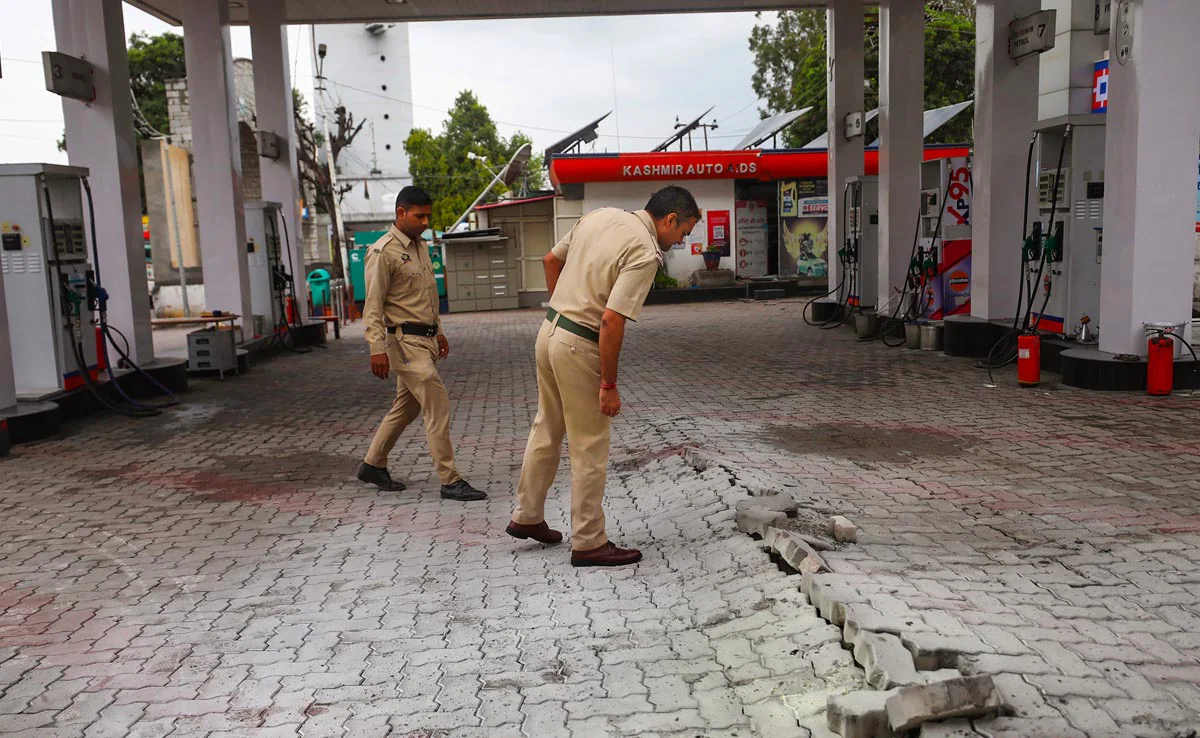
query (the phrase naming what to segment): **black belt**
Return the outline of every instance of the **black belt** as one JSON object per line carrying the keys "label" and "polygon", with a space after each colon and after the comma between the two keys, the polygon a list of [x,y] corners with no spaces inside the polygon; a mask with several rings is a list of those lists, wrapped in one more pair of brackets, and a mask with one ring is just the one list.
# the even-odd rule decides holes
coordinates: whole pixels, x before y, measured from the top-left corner
{"label": "black belt", "polygon": [[385,331],[389,334],[395,334],[398,330],[404,335],[411,335],[432,338],[438,335],[439,329],[437,325],[431,325],[412,323],[405,323],[398,327],[394,326],[387,326]]}
{"label": "black belt", "polygon": [[568,332],[593,342],[599,343],[600,333],[586,326],[581,325],[561,315],[551,307],[547,314],[547,320],[554,324],[557,317],[557,325]]}

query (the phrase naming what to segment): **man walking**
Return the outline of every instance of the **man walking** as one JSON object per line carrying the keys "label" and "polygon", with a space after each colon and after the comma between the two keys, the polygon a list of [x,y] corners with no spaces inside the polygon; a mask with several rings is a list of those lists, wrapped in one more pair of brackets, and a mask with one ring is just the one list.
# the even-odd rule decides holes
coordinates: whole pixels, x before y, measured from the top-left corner
{"label": "man walking", "polygon": [[458,501],[482,500],[488,496],[465,481],[455,469],[453,449],[449,437],[450,408],[448,395],[434,362],[449,356],[449,344],[440,327],[437,286],[432,261],[422,235],[429,225],[432,201],[422,189],[411,186],[403,188],[396,198],[396,219],[386,235],[369,247],[365,260],[366,297],[363,316],[373,375],[386,380],[390,370],[398,376],[395,401],[381,423],[356,477],[385,491],[404,491],[405,484],[392,478],[387,468],[387,457],[402,432],[419,415],[423,415],[428,443],[441,481],[441,497]]}
{"label": "man walking", "polygon": [[529,436],[518,486],[516,508],[506,533],[514,537],[552,544],[562,541],[562,533],[549,528],[544,519],[545,498],[556,476],[564,434],[569,440],[572,482],[571,505],[572,547],[571,563],[575,566],[616,566],[635,563],[641,559],[640,551],[615,547],[606,537],[603,501],[609,451],[611,419],[619,414],[622,402],[617,387],[618,364],[626,321],[637,319],[665,252],[688,236],[702,215],[692,195],[685,188],[669,186],[653,194],[644,210],[633,213],[606,207],[584,216],[543,260],[551,305],[536,341],[538,408]]}

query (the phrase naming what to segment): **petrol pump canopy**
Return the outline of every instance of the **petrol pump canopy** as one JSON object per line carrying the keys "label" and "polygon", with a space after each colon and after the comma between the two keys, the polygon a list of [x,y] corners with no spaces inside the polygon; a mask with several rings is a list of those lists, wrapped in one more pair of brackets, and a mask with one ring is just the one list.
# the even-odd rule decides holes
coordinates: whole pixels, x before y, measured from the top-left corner
{"label": "petrol pump canopy", "polygon": [[[618,154],[585,154],[556,156],[550,162],[551,180],[558,185],[596,182],[672,180],[753,179],[764,181],[828,177],[828,152],[824,150],[740,151],[659,152]],[[969,156],[970,148],[962,145],[930,145],[925,148],[924,161]],[[865,175],[877,175],[879,167],[879,150],[869,150],[864,153]]]}
{"label": "petrol pump canopy", "polygon": [[[506,0],[353,0],[284,0],[284,15],[288,24],[330,23],[407,22],[510,18],[662,14],[677,13],[725,12],[792,9],[803,7],[825,7],[835,5],[837,0]],[[183,5],[196,0],[125,0],[129,3],[173,25],[181,25]],[[253,0],[228,0],[230,22],[240,26],[248,23],[248,6]]]}

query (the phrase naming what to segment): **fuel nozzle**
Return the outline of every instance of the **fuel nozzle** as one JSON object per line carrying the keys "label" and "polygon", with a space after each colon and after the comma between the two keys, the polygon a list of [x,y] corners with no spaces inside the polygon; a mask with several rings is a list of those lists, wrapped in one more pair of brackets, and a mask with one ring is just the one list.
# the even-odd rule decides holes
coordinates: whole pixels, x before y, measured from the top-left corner
{"label": "fuel nozzle", "polygon": [[924,249],[918,247],[913,258],[910,261],[908,272],[908,282],[910,289],[915,289],[921,280]]}
{"label": "fuel nozzle", "polygon": [[1022,250],[1022,261],[1027,264],[1039,261],[1042,255],[1042,225],[1040,221],[1035,221],[1030,235],[1026,237]]}
{"label": "fuel nozzle", "polygon": [[1053,262],[1061,262],[1063,259],[1063,224],[1061,221],[1054,224],[1053,230],[1046,240],[1044,245],[1046,261]]}
{"label": "fuel nozzle", "polygon": [[930,247],[925,253],[924,260],[922,264],[922,270],[923,274],[926,279],[932,279],[936,277],[938,273],[937,256],[937,247]]}

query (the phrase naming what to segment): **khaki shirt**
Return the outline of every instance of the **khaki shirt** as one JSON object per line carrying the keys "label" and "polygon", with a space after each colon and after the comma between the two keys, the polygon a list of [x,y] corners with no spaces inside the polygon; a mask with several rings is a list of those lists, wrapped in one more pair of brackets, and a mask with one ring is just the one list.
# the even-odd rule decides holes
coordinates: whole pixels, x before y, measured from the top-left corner
{"label": "khaki shirt", "polygon": [[645,210],[630,213],[616,208],[601,208],[584,216],[552,250],[553,254],[565,263],[550,303],[554,310],[573,321],[598,331],[604,311],[608,308],[630,320],[637,320],[659,267],[658,249],[653,220]]}
{"label": "khaki shirt", "polygon": [[372,355],[386,353],[386,327],[398,327],[405,322],[440,326],[438,293],[435,273],[426,243],[421,238],[415,242],[392,225],[384,236],[369,247],[365,259],[365,278],[366,296],[363,314],[366,338]]}

